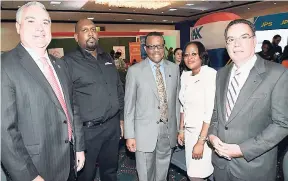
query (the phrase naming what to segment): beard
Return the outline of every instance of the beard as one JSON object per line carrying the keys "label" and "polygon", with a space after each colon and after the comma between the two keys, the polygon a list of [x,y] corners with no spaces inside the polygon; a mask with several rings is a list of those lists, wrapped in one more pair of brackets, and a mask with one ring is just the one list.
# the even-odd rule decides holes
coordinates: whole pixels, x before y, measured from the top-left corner
{"label": "beard", "polygon": [[[91,37],[93,38],[89,38],[86,42],[86,49],[89,51],[93,51],[97,48],[98,44],[98,42],[95,38]],[[90,41],[93,40],[95,41]]]}

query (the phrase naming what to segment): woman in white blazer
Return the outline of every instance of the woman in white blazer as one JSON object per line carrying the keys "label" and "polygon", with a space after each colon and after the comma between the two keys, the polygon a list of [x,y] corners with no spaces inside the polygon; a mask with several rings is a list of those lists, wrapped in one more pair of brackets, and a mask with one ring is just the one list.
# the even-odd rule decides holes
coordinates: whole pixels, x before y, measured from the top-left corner
{"label": "woman in white blazer", "polygon": [[206,139],[208,130],[213,111],[215,92],[216,71],[213,69],[207,66],[209,61],[208,54],[203,44],[199,42],[190,42],[184,47],[183,58],[186,67],[181,76],[181,87],[179,97],[182,106],[181,108],[180,129],[178,137],[178,141],[180,145],[185,144],[185,150],[187,173],[191,181],[200,181],[210,176],[213,172],[213,167],[211,161],[211,156],[212,152],[211,148],[207,146]]}

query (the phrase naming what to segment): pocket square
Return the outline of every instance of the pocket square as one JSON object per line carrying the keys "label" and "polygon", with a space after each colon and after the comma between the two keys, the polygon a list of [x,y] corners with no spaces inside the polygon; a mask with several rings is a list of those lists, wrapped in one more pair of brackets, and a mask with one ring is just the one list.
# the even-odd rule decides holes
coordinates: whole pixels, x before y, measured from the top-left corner
{"label": "pocket square", "polygon": [[105,65],[109,65],[113,63],[107,62],[106,61]]}

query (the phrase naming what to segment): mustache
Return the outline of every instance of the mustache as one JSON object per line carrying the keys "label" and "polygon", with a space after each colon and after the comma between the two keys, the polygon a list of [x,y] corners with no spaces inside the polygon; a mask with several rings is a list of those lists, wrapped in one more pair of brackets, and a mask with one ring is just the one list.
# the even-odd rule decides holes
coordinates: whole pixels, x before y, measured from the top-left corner
{"label": "mustache", "polygon": [[87,41],[87,42],[91,40],[92,39],[96,41],[97,41],[97,39],[93,37],[90,37]]}

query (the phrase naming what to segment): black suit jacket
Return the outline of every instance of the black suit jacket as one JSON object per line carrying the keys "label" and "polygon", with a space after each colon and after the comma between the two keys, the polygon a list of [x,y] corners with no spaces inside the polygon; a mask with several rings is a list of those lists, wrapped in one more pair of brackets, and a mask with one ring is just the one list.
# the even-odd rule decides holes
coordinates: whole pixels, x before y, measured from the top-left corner
{"label": "black suit jacket", "polygon": [[[45,181],[64,181],[68,179],[70,168],[70,145],[68,139],[67,123],[65,114],[51,86],[35,62],[20,43],[16,48],[2,55],[1,77],[2,81],[1,88],[1,112],[1,151],[2,163],[4,167],[8,172],[13,181],[31,181],[38,175],[42,176]],[[54,57],[49,56],[51,62],[54,67],[62,88],[66,104],[73,128],[74,138],[74,144],[77,151],[84,151],[84,143],[82,125],[79,119],[77,106],[72,109],[72,82],[67,69],[65,62]]]}

